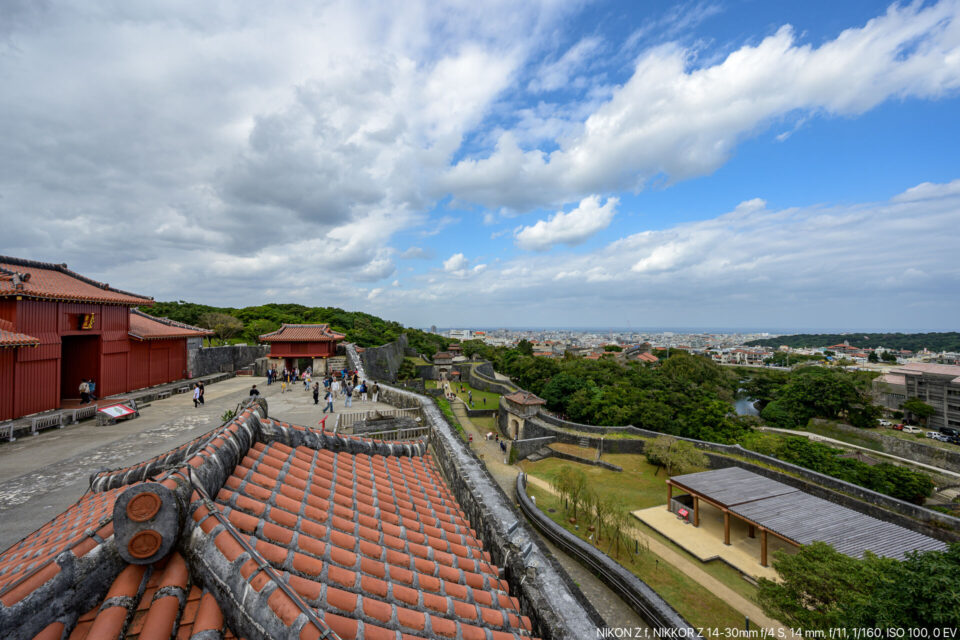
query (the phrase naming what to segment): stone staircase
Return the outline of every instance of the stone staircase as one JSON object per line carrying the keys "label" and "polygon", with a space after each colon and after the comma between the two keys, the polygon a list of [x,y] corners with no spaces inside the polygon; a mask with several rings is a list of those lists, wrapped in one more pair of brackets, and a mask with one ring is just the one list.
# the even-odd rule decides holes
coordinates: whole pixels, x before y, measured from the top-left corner
{"label": "stone staircase", "polygon": [[587,438],[581,437],[578,442],[578,446],[585,448],[591,448],[591,444]]}
{"label": "stone staircase", "polygon": [[526,459],[530,461],[535,462],[553,456],[553,451],[548,447],[542,447],[532,454],[529,455]]}

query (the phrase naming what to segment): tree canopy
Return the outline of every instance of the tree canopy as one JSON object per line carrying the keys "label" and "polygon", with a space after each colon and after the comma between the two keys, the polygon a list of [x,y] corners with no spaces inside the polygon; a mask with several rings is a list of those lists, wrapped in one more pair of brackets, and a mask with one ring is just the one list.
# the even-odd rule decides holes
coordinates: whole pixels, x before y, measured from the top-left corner
{"label": "tree canopy", "polygon": [[240,336],[249,342],[256,342],[259,335],[276,330],[284,323],[293,324],[328,323],[335,332],[346,334],[346,339],[362,347],[378,346],[395,340],[406,332],[410,346],[419,352],[431,355],[446,348],[451,340],[445,337],[405,327],[399,323],[361,312],[346,311],[335,307],[309,307],[297,304],[277,303],[240,308],[224,307],[215,307],[183,301],[156,302],[152,307],[144,307],[142,311],[158,317],[164,317],[198,326],[204,326],[202,318],[207,314],[231,317],[240,322],[240,329],[222,339],[228,339]]}
{"label": "tree canopy", "polygon": [[775,347],[786,345],[795,348],[810,348],[825,347],[848,342],[850,346],[861,348],[875,348],[881,346],[890,349],[920,351],[925,348],[935,352],[946,351],[960,351],[960,332],[933,332],[929,333],[874,333],[852,334],[796,334],[753,340],[745,344],[752,346],[762,346]]}
{"label": "tree canopy", "polygon": [[960,543],[952,543],[946,551],[912,552],[902,561],[879,557],[868,552],[862,559],[847,557],[821,541],[800,548],[797,554],[776,553],[773,565],[780,577],[778,583],[761,577],[759,582],[758,601],[766,613],[790,626],[809,630],[839,628],[923,629],[960,627]]}

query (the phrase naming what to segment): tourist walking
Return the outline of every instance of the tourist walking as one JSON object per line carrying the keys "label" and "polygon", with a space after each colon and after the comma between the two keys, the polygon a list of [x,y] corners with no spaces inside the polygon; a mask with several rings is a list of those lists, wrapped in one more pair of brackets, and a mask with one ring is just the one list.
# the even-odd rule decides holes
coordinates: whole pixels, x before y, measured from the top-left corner
{"label": "tourist walking", "polygon": [[353,387],[357,387],[359,379],[358,376],[358,372],[354,370],[352,377],[352,381]]}
{"label": "tourist walking", "polygon": [[362,402],[367,402],[368,396],[367,381],[364,380],[360,387],[361,399]]}
{"label": "tourist walking", "polygon": [[334,408],[333,403],[334,401],[333,392],[328,390],[324,396],[325,403],[325,407],[322,413],[326,413],[329,411],[331,414],[334,413]]}
{"label": "tourist walking", "polygon": [[341,388],[341,384],[339,379],[333,379],[331,385],[331,389],[335,397],[339,396]]}
{"label": "tourist walking", "polygon": [[98,399],[95,393],[96,384],[93,378],[87,380],[88,384],[88,398],[91,402]]}
{"label": "tourist walking", "polygon": [[89,394],[89,386],[86,379],[82,379],[82,380],[79,386],[80,400],[80,405],[86,404],[90,401]]}
{"label": "tourist walking", "polygon": [[260,395],[260,391],[257,389],[256,385],[252,385],[252,386],[249,392],[249,396],[252,398],[257,397]]}
{"label": "tourist walking", "polygon": [[376,403],[378,399],[380,391],[379,385],[375,382],[374,383],[371,390],[372,394],[372,401]]}
{"label": "tourist walking", "polygon": [[268,368],[266,376],[267,378],[267,384],[268,386],[272,384],[273,373],[273,369]]}
{"label": "tourist walking", "polygon": [[316,406],[319,402],[320,387],[319,383],[314,383],[313,388],[313,395],[314,403]]}
{"label": "tourist walking", "polygon": [[199,385],[195,383],[193,386],[193,400],[195,408],[199,407],[200,389]]}
{"label": "tourist walking", "polygon": [[205,398],[204,400],[205,392],[205,387],[203,382],[198,382],[199,392],[199,403],[204,406],[205,402]]}
{"label": "tourist walking", "polygon": [[354,388],[348,381],[345,386],[345,394],[346,396],[345,407],[352,407],[352,399]]}

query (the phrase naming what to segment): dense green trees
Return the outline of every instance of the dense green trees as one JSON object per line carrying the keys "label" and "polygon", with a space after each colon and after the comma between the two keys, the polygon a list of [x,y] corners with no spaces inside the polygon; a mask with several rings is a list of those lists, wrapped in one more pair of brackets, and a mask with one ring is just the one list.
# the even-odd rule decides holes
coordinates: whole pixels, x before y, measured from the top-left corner
{"label": "dense green trees", "polygon": [[857,378],[846,371],[822,367],[804,367],[793,372],[779,388],[765,389],[771,399],[761,410],[761,417],[771,425],[781,428],[795,428],[805,426],[811,418],[844,419],[857,426],[868,427],[876,425],[881,410],[871,403],[867,389],[858,384]]}
{"label": "dense green trees", "polygon": [[823,542],[816,542],[802,548],[795,554],[776,553],[773,565],[780,577],[778,583],[761,577],[757,598],[766,613],[792,627],[827,630],[835,628],[928,629],[936,627],[954,629],[960,627],[960,544],[955,542],[945,551],[913,552],[902,562],[867,553],[861,560],[845,556]]}
{"label": "dense green trees", "polygon": [[851,346],[859,348],[874,348],[881,346],[890,349],[905,349],[913,351],[919,351],[925,348],[935,352],[944,351],[960,351],[960,332],[944,332],[940,333],[876,333],[854,334],[796,334],[755,340],[745,344],[753,346],[766,346],[775,348],[781,345],[785,345],[796,348],[813,347],[825,347],[848,342]]}
{"label": "dense green trees", "polygon": [[917,504],[922,504],[925,498],[932,494],[934,484],[928,475],[903,467],[887,463],[871,465],[856,459],[841,457],[844,451],[803,437],[795,436],[782,437],[754,432],[746,435],[741,440],[741,444],[748,449],[821,473],[888,495]]}
{"label": "dense green trees", "polygon": [[334,331],[345,334],[348,340],[362,347],[378,346],[396,340],[401,334],[406,333],[411,347],[422,353],[430,355],[445,349],[450,342],[448,338],[414,329],[361,312],[351,312],[333,307],[309,307],[297,304],[271,304],[241,308],[220,308],[181,301],[157,302],[141,310],[155,316],[164,317],[194,325],[203,326],[201,318],[206,314],[215,314],[234,318],[241,323],[240,328],[224,339],[240,336],[249,342],[256,342],[258,335],[278,329],[282,323],[297,324],[328,323]]}
{"label": "dense green trees", "polygon": [[932,416],[936,413],[936,409],[932,406],[924,402],[918,398],[909,398],[904,402],[902,407],[904,411],[908,412],[920,420],[923,424],[927,423],[928,418]]}
{"label": "dense green trees", "polygon": [[701,451],[695,448],[692,443],[667,436],[660,436],[644,445],[644,454],[650,464],[667,470],[668,475],[684,474],[706,467],[708,462],[706,455]]}

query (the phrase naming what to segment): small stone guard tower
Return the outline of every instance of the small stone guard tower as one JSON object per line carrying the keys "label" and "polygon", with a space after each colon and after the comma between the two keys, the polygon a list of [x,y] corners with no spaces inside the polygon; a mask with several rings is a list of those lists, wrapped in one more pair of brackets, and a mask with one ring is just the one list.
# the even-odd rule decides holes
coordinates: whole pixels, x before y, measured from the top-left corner
{"label": "small stone guard tower", "polygon": [[538,412],[540,406],[545,404],[544,400],[530,392],[521,390],[508,395],[503,396],[503,405],[507,412],[507,436],[512,439],[523,439],[523,427],[526,419],[535,416]]}

